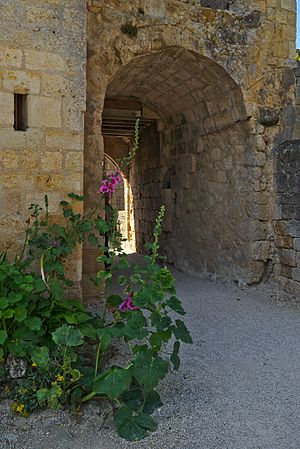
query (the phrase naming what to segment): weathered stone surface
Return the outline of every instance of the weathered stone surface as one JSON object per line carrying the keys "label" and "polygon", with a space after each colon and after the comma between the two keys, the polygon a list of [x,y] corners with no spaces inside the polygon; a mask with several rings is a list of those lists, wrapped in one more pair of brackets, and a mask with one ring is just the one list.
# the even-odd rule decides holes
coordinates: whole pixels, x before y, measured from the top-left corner
{"label": "weathered stone surface", "polygon": [[[201,271],[242,282],[259,282],[266,274],[269,260],[285,251],[293,251],[296,244],[292,237],[300,237],[298,220],[299,184],[296,171],[300,168],[295,152],[283,148],[274,165],[270,155],[275,143],[291,138],[294,118],[294,81],[289,59],[295,50],[295,2],[291,0],[234,0],[190,0],[180,1],[158,0],[122,2],[118,0],[66,0],[41,2],[14,0],[6,6],[1,22],[0,64],[0,194],[6,204],[8,191],[16,199],[20,218],[4,217],[2,222],[3,236],[13,236],[13,225],[19,233],[28,204],[48,191],[54,200],[72,190],[85,193],[87,210],[98,200],[97,191],[101,177],[104,151],[112,157],[126,155],[129,141],[101,136],[102,113],[105,99],[134,99],[142,104],[141,110],[155,113],[155,123],[142,131],[140,150],[128,176],[132,193],[128,201],[129,233],[136,240],[138,250],[143,251],[145,242],[150,240],[158,209],[163,201],[167,203],[167,221],[160,246],[176,266],[196,274]],[[28,94],[28,131],[13,130],[13,96],[15,92]],[[88,247],[84,253],[84,270],[87,274],[98,268],[92,260],[96,255]],[[80,255],[70,262],[70,270],[76,278],[80,279],[81,259]],[[124,35],[124,24],[131,24],[136,33]],[[290,275],[292,265],[283,263],[286,276]],[[291,264],[292,254],[283,253],[283,259]],[[170,173],[165,187],[165,173]],[[83,118],[86,105],[85,132]]]}

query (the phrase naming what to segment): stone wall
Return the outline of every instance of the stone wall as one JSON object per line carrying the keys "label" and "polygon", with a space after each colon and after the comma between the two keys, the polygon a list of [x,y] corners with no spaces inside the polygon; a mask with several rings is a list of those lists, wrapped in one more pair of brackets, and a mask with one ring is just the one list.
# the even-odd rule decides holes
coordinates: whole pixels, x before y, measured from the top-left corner
{"label": "stone wall", "polygon": [[[42,203],[45,193],[49,196],[50,212],[56,213],[59,201],[69,192],[81,193],[83,188],[83,117],[86,93],[85,80],[86,40],[85,35],[86,9],[85,0],[59,0],[36,1],[8,0],[0,4],[0,105],[0,227],[1,231],[0,252],[5,249],[12,253],[18,247],[30,204],[36,202]],[[17,132],[14,128],[14,93],[27,94],[28,110],[28,130]],[[77,258],[71,262],[69,267],[78,280],[81,276],[81,257],[79,253]]]}
{"label": "stone wall", "polygon": [[[169,207],[165,224],[164,244],[169,259],[182,269],[199,274],[202,270],[242,282],[253,283],[266,278],[277,260],[278,248],[273,242],[276,207],[272,149],[292,137],[294,118],[295,5],[295,0],[236,0],[212,2],[208,0],[134,0],[127,2],[116,0],[44,0],[8,0],[0,4],[0,92],[1,100],[0,123],[0,202],[1,249],[14,249],[17,245],[29,204],[40,200],[48,192],[54,213],[58,200],[70,191],[85,192],[87,210],[100,198],[96,194],[102,174],[104,143],[101,133],[101,119],[105,97],[111,99],[134,98],[155,111],[159,117],[156,130],[145,129],[143,149],[149,153],[144,161],[136,160],[135,172],[136,216],[140,227],[147,223],[139,238],[141,243],[148,238],[159,202],[167,202]],[[13,93],[28,94],[28,111],[29,127],[25,132],[13,130]],[[95,269],[95,253],[88,246],[84,252],[84,272],[87,278]],[[141,166],[149,184],[148,190],[141,189],[142,180],[138,181]],[[81,272],[81,258],[79,253],[73,265],[78,280]],[[157,178],[157,187],[152,186],[151,169]],[[85,134],[83,128],[83,113],[86,107]],[[83,137],[84,141],[84,170],[83,165]]]}
{"label": "stone wall", "polygon": [[285,142],[274,150],[274,155],[275,175],[276,211],[274,229],[275,227],[276,262],[274,272],[279,280],[282,290],[289,294],[294,294],[299,297],[300,291],[300,211],[299,207],[300,195],[300,140],[294,140]]}
{"label": "stone wall", "polygon": [[[294,84],[293,63],[295,56],[295,2],[291,0],[266,0],[223,2],[213,2],[162,0],[121,2],[116,0],[88,2],[88,102],[87,127],[90,137],[86,147],[86,161],[91,160],[104,151],[99,126],[104,99],[134,98],[155,110],[160,117],[156,136],[148,136],[147,140],[159,139],[159,156],[151,157],[151,151],[158,151],[146,144],[140,148],[144,159],[136,161],[135,180],[137,236],[139,249],[149,237],[157,207],[162,202],[169,202],[164,238],[169,260],[184,270],[199,274],[204,271],[246,283],[254,283],[267,278],[274,264],[273,219],[275,209],[272,152],[273,147],[291,137],[294,119]],[[95,188],[94,169],[86,171],[86,190],[92,205]],[[168,187],[164,182],[168,172],[171,179]]]}

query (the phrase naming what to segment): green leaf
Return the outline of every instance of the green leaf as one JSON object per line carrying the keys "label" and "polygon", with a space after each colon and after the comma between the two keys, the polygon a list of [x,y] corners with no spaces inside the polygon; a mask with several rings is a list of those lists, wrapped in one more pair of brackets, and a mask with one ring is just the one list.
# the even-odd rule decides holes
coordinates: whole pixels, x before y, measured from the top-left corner
{"label": "green leaf", "polygon": [[7,308],[7,307],[9,303],[8,299],[6,298],[8,297],[1,297],[0,300],[0,309],[4,309]]}
{"label": "green leaf", "polygon": [[40,318],[38,317],[30,317],[25,320],[24,323],[30,330],[40,330],[42,326],[42,322]]}
{"label": "green leaf", "polygon": [[137,354],[134,363],[134,375],[138,381],[143,387],[145,391],[151,391],[155,387],[156,387],[160,379],[164,378],[168,370],[168,365],[169,365],[167,361],[158,356],[153,357],[151,351],[145,351]]}
{"label": "green leaf", "polygon": [[181,315],[185,315],[186,313],[182,306],[181,302],[176,296],[172,296],[166,301],[166,305],[176,312],[177,313]]}
{"label": "green leaf", "polygon": [[151,321],[152,325],[156,328],[158,332],[161,332],[166,330],[171,326],[172,322],[172,320],[167,316],[162,316],[157,312],[153,312],[151,315]]}
{"label": "green leaf", "polygon": [[115,307],[117,307],[122,303],[123,299],[118,295],[111,295],[109,296],[108,296],[106,301],[108,306]]}
{"label": "green leaf", "polygon": [[141,312],[137,311],[133,311],[131,316],[130,318],[125,325],[124,330],[124,335],[125,335],[131,339],[138,339],[140,340],[148,336],[147,321],[146,319]]}
{"label": "green leaf", "polygon": [[97,332],[93,325],[89,323],[84,322],[79,325],[79,329],[83,336],[91,338],[92,340],[96,340],[97,334]]}
{"label": "green leaf", "polygon": [[151,390],[147,395],[145,405],[143,411],[148,414],[152,414],[157,408],[162,406],[163,405],[159,395],[157,391],[153,390]]}
{"label": "green leaf", "polygon": [[106,395],[109,399],[115,399],[126,390],[128,389],[131,383],[132,377],[131,368],[123,368],[113,367],[106,373],[102,374],[95,379],[94,386],[94,391],[98,394],[102,394]]}
{"label": "green leaf", "polygon": [[14,309],[9,308],[5,310],[1,313],[0,311],[0,314],[1,318],[5,319],[9,319],[13,317],[14,313]]}
{"label": "green leaf", "polygon": [[129,441],[138,441],[146,437],[149,431],[154,431],[157,426],[155,422],[151,416],[146,413],[134,414],[130,408],[123,407],[114,415],[114,420],[117,427],[118,434],[123,438]]}
{"label": "green leaf", "polygon": [[73,193],[69,193],[68,196],[70,198],[75,199],[79,201],[84,201],[84,196]]}
{"label": "green leaf", "polygon": [[144,284],[144,281],[141,275],[137,273],[135,274],[133,274],[130,278],[131,283],[139,285]]}
{"label": "green leaf", "polygon": [[125,285],[127,283],[127,279],[126,278],[124,275],[122,275],[118,277],[118,281],[121,286]]}
{"label": "green leaf", "polygon": [[177,339],[182,341],[186,343],[191,343],[193,342],[189,332],[186,327],[182,320],[176,320],[176,328],[174,325],[172,328],[174,334]]}
{"label": "green leaf", "polygon": [[99,246],[99,242],[97,238],[94,234],[93,235],[92,233],[88,235],[88,241],[92,246],[97,247]]}
{"label": "green leaf", "polygon": [[66,207],[64,206],[69,206],[70,203],[66,201],[62,200],[61,202],[60,200],[60,205]]}
{"label": "green leaf", "polygon": [[8,336],[7,332],[4,330],[0,330],[0,344],[4,344]]}
{"label": "green leaf", "polygon": [[95,222],[96,228],[101,235],[103,235],[110,230],[110,228],[106,221],[103,219],[99,217],[98,217]]}
{"label": "green leaf", "polygon": [[33,351],[33,352],[31,356],[32,362],[36,363],[39,367],[44,368],[48,365],[49,359],[49,350],[47,347],[43,346],[44,347],[36,347]]}
{"label": "green leaf", "polygon": [[19,322],[20,322],[24,321],[27,317],[27,308],[25,307],[20,306],[15,309],[15,320]]}
{"label": "green leaf", "polygon": [[109,328],[105,328],[103,329],[99,329],[97,332],[98,337],[100,341],[100,346],[101,352],[104,352],[109,346],[111,344],[112,336],[111,332]]}
{"label": "green leaf", "polygon": [[56,331],[52,333],[52,337],[55,344],[59,346],[66,346],[70,347],[79,346],[83,344],[84,340],[83,336],[79,329],[64,324],[63,326],[59,327]]}
{"label": "green leaf", "polygon": [[173,351],[171,356],[170,359],[173,365],[175,370],[178,370],[180,366],[180,359],[178,354],[179,354],[180,345],[180,341],[175,341],[173,347]]}

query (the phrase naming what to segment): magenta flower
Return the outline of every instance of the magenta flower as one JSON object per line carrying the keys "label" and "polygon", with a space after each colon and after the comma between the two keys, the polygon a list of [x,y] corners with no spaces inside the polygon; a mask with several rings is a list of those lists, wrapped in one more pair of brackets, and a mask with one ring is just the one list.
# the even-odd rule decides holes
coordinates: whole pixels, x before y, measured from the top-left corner
{"label": "magenta flower", "polygon": [[104,193],[102,194],[112,195],[115,191],[116,186],[123,181],[120,170],[113,173],[109,174],[106,179],[104,179],[98,191],[98,193]]}
{"label": "magenta flower", "polygon": [[126,310],[136,311],[134,310],[139,310],[139,307],[135,306],[131,298],[132,298],[134,293],[130,293],[125,301],[122,302],[119,306],[119,310],[123,312],[128,311]]}

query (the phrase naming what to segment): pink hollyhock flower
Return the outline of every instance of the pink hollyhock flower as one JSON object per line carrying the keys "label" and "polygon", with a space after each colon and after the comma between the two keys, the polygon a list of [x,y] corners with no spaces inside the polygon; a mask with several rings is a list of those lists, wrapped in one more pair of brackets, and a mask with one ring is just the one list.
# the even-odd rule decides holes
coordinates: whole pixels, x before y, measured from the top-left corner
{"label": "pink hollyhock flower", "polygon": [[104,184],[100,186],[99,192],[100,192],[104,194],[106,194],[110,192],[110,191],[109,187]]}
{"label": "pink hollyhock flower", "polygon": [[135,306],[131,298],[133,297],[134,293],[130,293],[125,301],[122,302],[119,306],[119,310],[123,312],[128,311],[126,310],[136,311],[134,310],[139,310],[139,307]]}

